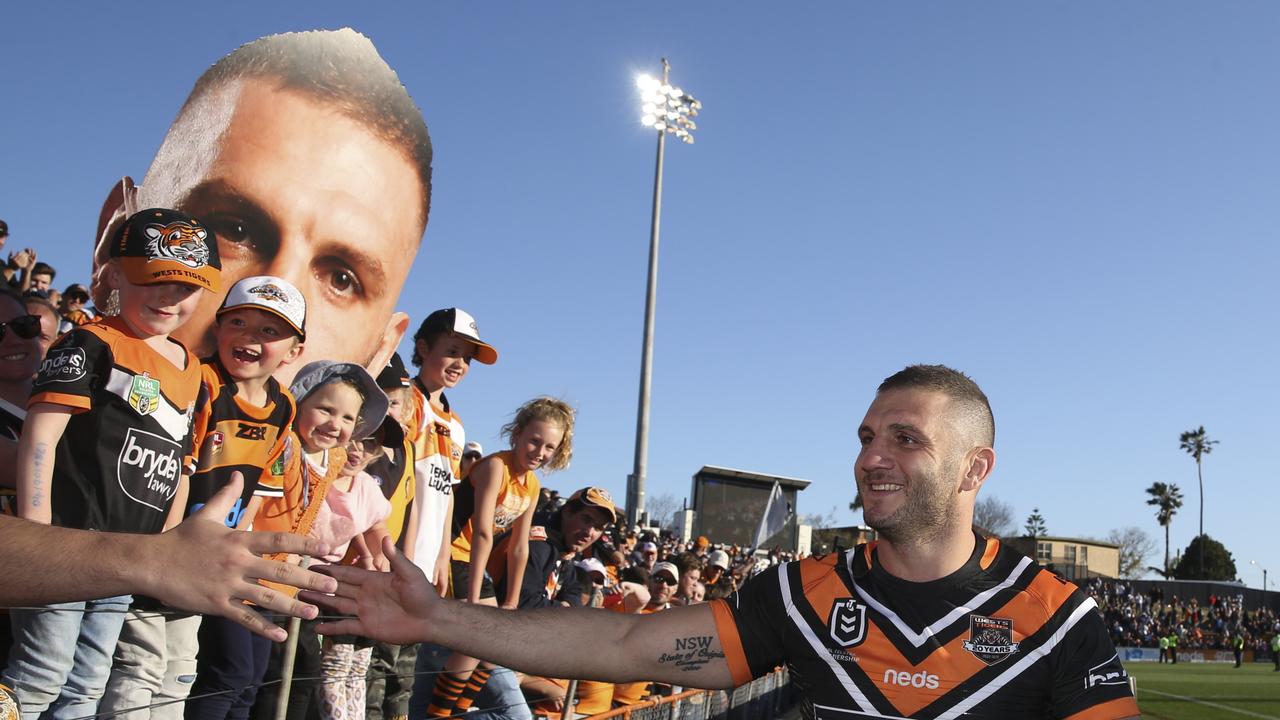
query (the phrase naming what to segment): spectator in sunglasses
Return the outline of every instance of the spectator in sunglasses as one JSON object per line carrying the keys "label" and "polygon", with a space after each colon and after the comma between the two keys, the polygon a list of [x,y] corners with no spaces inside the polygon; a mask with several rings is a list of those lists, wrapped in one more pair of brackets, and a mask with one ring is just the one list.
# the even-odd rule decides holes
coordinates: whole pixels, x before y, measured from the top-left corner
{"label": "spectator in sunglasses", "polygon": [[[54,304],[46,299],[36,296],[27,295],[23,299],[28,315],[39,317],[39,331],[36,339],[39,345],[39,354],[42,361],[53,342],[62,334],[70,329],[62,327],[62,319]],[[39,362],[35,367],[39,368]]]}
{"label": "spectator in sunglasses", "polygon": [[16,514],[15,499],[15,477],[12,470],[16,461],[17,441],[20,437],[26,413],[25,409],[35,374],[41,363],[49,341],[41,343],[42,323],[41,317],[28,311],[27,305],[12,291],[0,291],[0,468],[6,468],[0,471],[0,513]]}

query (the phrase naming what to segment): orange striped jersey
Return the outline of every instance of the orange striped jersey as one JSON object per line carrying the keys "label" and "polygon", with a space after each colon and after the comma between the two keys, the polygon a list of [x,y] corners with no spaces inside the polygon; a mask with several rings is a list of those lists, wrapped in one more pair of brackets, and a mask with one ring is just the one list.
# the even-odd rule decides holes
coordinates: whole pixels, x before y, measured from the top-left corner
{"label": "orange striped jersey", "polygon": [[460,476],[460,464],[465,443],[465,429],[442,392],[440,396],[443,412],[437,411],[430,403],[427,392],[420,381],[415,378],[405,409],[404,423],[407,436],[412,440],[415,453],[415,502],[419,515],[414,561],[427,572],[432,572],[443,542],[446,529],[450,528],[449,504],[453,490]]}
{"label": "orange striped jersey", "polygon": [[[16,442],[20,440],[22,429],[26,414],[25,408],[16,406],[0,397],[0,437]],[[0,514],[13,516],[17,515],[16,488],[0,487]]]}
{"label": "orange striped jersey", "polygon": [[1077,587],[995,540],[977,537],[973,554],[960,570],[935,582],[913,583],[893,577],[879,565],[874,542],[843,553],[810,558],[774,567],[750,580],[735,595],[710,602],[719,637],[735,683],[741,684],[786,663],[804,694],[806,718],[1070,718],[1076,720],[1105,720],[1139,715],[1129,683],[1094,601]]}
{"label": "orange striped jersey", "polygon": [[201,364],[184,346],[185,364],[180,369],[136,335],[116,316],[72,329],[50,348],[36,377],[29,404],[50,403],[67,407],[72,414],[56,448],[51,493],[52,524],[61,526],[105,531],[151,533],[160,532],[175,495],[182,466],[192,447],[191,421],[200,388]]}
{"label": "orange striped jersey", "polygon": [[[270,479],[263,479],[266,483],[279,489],[279,495],[265,497],[253,521],[253,530],[275,532],[281,531],[299,535],[308,535],[332,485],[346,461],[345,449],[337,448],[325,451],[321,464],[314,463],[305,455],[296,432],[291,430],[287,435],[283,451],[270,468]],[[296,594],[297,589],[267,581],[261,583],[290,595]],[[266,556],[271,559],[292,562],[297,558],[284,553],[276,553]]]}
{"label": "orange striped jersey", "polygon": [[391,512],[384,522],[393,541],[400,550],[404,550],[405,529],[410,509],[415,498],[414,449],[413,441],[406,436],[401,447],[384,447],[383,452],[377,459],[368,465],[365,471],[376,481],[384,497],[391,503]]}
{"label": "orange striped jersey", "polygon": [[282,454],[296,411],[292,395],[273,378],[267,380],[267,402],[262,408],[249,403],[237,393],[235,382],[216,357],[205,361],[202,368],[203,401],[196,410],[194,421],[195,470],[190,480],[188,512],[195,512],[230,481],[233,472],[240,471],[244,477],[242,495],[225,519],[229,527],[236,527],[253,495],[280,496],[283,491],[270,480],[269,469]]}
{"label": "orange striped jersey", "polygon": [[[520,516],[532,508],[540,492],[540,483],[534,472],[526,471],[520,475],[512,472],[513,454],[510,450],[488,456],[499,460],[502,466],[502,478],[493,517],[493,533],[495,537],[501,532],[512,527]],[[469,477],[459,484],[454,506],[452,560],[470,562],[473,530],[472,517],[475,511],[475,490]]]}

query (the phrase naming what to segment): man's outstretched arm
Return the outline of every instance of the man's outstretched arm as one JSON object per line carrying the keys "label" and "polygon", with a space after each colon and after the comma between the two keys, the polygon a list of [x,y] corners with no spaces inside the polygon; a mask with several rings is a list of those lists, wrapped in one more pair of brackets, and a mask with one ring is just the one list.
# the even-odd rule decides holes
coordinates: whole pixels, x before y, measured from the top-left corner
{"label": "man's outstretched arm", "polygon": [[[240,494],[241,481],[237,478],[213,497],[205,507],[172,530],[156,536],[83,531],[45,525],[0,515],[0,564],[6,568],[6,582],[0,584],[0,606],[24,606],[137,593],[155,597],[171,606],[202,613],[223,615],[272,640],[283,641],[286,633],[243,603],[246,599],[265,609],[307,618],[314,617],[318,609],[256,583],[263,578],[286,584],[323,591],[335,588],[333,580],[293,565],[267,560],[260,556],[271,551],[318,555],[324,551],[317,540],[281,533],[244,533],[225,528],[223,520]],[[29,562],[32,557],[45,558],[39,563]]]}
{"label": "man's outstretched arm", "polygon": [[418,568],[386,542],[383,550],[392,561],[392,573],[374,573],[350,567],[329,566],[320,570],[340,580],[336,596],[327,598],[316,593],[304,593],[303,597],[356,617],[322,624],[316,629],[323,634],[357,634],[392,643],[432,642],[520,671],[547,677],[591,679],[615,682],[652,680],[698,688],[731,688],[733,684],[709,605],[681,607],[647,615],[631,615],[595,609],[552,608],[513,612],[485,606],[439,599]]}

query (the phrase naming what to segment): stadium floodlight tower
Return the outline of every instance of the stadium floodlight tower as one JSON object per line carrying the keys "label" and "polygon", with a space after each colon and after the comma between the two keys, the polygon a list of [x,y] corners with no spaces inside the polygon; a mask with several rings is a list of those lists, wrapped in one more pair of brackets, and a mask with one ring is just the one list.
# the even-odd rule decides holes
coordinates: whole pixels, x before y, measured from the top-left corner
{"label": "stadium floodlight tower", "polygon": [[1267,590],[1267,576],[1268,572],[1266,568],[1262,566],[1255,560],[1250,560],[1250,564],[1256,566],[1262,571],[1263,575],[1263,583],[1262,588],[1264,592]]}
{"label": "stadium floodlight tower", "polygon": [[634,464],[632,474],[628,477],[626,505],[628,526],[634,526],[644,513],[653,335],[656,293],[662,185],[666,136],[671,134],[687,144],[695,142],[692,133],[697,127],[693,119],[701,108],[701,103],[678,87],[671,86],[669,62],[663,57],[661,80],[645,74],[636,79],[642,102],[642,125],[657,131],[657,147],[652,207],[648,270]]}

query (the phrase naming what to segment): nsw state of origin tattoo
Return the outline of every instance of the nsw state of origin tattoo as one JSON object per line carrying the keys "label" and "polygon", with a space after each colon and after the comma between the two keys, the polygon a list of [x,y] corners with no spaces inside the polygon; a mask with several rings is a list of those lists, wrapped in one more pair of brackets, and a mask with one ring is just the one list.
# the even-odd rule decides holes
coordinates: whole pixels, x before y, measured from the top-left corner
{"label": "nsw state of origin tattoo", "polygon": [[38,443],[35,448],[33,462],[33,477],[32,507],[39,507],[43,504],[43,500],[45,484],[44,479],[46,470],[45,465],[47,453],[47,443]]}
{"label": "nsw state of origin tattoo", "polygon": [[699,670],[712,660],[725,657],[722,651],[712,648],[713,636],[692,636],[684,638],[676,638],[673,652],[664,652],[658,660],[659,664],[672,665],[685,672]]}

